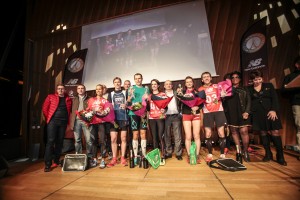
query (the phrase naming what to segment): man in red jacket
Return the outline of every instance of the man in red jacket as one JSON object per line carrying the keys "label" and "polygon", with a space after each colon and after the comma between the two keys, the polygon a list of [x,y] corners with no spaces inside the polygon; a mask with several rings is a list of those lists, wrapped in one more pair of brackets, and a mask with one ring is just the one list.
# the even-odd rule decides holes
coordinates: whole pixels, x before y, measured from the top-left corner
{"label": "man in red jacket", "polygon": [[[43,104],[43,113],[46,120],[47,126],[47,140],[44,159],[45,161],[45,167],[44,172],[50,172],[52,167],[56,167],[58,166],[61,153],[63,145],[63,141],[67,126],[72,104],[71,98],[65,93],[65,89],[64,85],[60,84],[56,87],[56,94],[49,94],[45,100]],[[55,161],[52,165],[52,158]]]}

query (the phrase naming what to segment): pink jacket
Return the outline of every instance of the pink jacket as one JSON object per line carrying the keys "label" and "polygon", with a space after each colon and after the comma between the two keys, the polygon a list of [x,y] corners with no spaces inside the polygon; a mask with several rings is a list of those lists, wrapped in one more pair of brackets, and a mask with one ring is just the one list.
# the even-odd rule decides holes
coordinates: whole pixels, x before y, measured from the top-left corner
{"label": "pink jacket", "polygon": [[[88,105],[86,110],[101,111],[102,111],[107,108],[104,106],[110,105],[106,103],[109,102],[104,98],[100,98],[98,101],[97,97],[92,97],[94,98],[89,98],[87,105],[88,103]],[[91,124],[95,124],[104,123],[104,120],[103,122],[102,118],[95,116],[91,122]]]}

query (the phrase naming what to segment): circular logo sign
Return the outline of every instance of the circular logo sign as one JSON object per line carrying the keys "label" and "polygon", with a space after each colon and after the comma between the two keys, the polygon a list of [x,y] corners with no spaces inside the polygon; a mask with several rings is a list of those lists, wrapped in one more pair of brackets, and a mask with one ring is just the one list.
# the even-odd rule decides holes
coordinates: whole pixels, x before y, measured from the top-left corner
{"label": "circular logo sign", "polygon": [[84,64],[83,60],[79,58],[75,58],[71,60],[68,65],[68,70],[73,73],[79,72],[83,68]]}
{"label": "circular logo sign", "polygon": [[265,36],[263,34],[259,33],[254,33],[246,38],[243,42],[243,43],[242,47],[245,52],[249,53],[253,53],[259,50],[264,46],[265,42]]}

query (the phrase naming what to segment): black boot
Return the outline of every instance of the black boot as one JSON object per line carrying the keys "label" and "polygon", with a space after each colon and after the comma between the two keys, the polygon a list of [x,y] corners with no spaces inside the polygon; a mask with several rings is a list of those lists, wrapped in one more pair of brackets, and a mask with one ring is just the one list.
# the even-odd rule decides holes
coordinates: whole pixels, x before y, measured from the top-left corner
{"label": "black boot", "polygon": [[275,146],[277,154],[276,152],[276,158],[277,162],[281,165],[287,166],[287,164],[284,158],[284,156],[282,144],[281,136],[272,136],[274,146]]}
{"label": "black boot", "polygon": [[250,157],[248,151],[247,150],[243,152],[243,157],[245,162],[250,162]]}
{"label": "black boot", "polygon": [[240,153],[236,153],[236,161],[240,163],[241,165],[243,163],[242,154]]}
{"label": "black boot", "polygon": [[263,135],[261,136],[263,147],[264,145],[265,153],[265,157],[263,159],[264,162],[269,162],[267,161],[273,160],[273,155],[270,148],[270,143],[269,136],[267,135]]}

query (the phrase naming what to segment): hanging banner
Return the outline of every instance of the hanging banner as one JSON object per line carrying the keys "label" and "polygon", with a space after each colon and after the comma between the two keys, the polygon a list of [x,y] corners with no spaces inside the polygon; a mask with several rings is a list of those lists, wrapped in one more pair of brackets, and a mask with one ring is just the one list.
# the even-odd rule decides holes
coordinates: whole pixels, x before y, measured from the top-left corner
{"label": "hanging banner", "polygon": [[63,84],[65,85],[66,91],[69,95],[72,99],[73,98],[76,92],[76,89],[78,84],[82,83],[82,79],[85,62],[87,51],[87,49],[83,49],[73,53],[68,59],[67,64],[66,62],[64,73]]}
{"label": "hanging banner", "polygon": [[240,45],[241,57],[241,71],[243,75],[244,85],[251,85],[252,81],[248,79],[250,74],[252,70],[258,70],[262,71],[265,80],[269,80],[268,67],[268,56],[267,52],[266,31],[266,25],[267,17],[265,17],[255,23],[246,31],[242,37]]}
{"label": "hanging banner", "polygon": [[[77,85],[81,83],[82,83],[82,79],[85,62],[87,51],[87,49],[83,49],[75,52],[70,56],[69,57],[67,62],[65,66],[63,81],[63,83],[65,86],[66,91],[71,98],[73,98],[77,91]],[[74,138],[74,134],[69,125],[68,126],[65,134],[65,138]],[[64,146],[67,146],[68,143],[64,143]]]}

